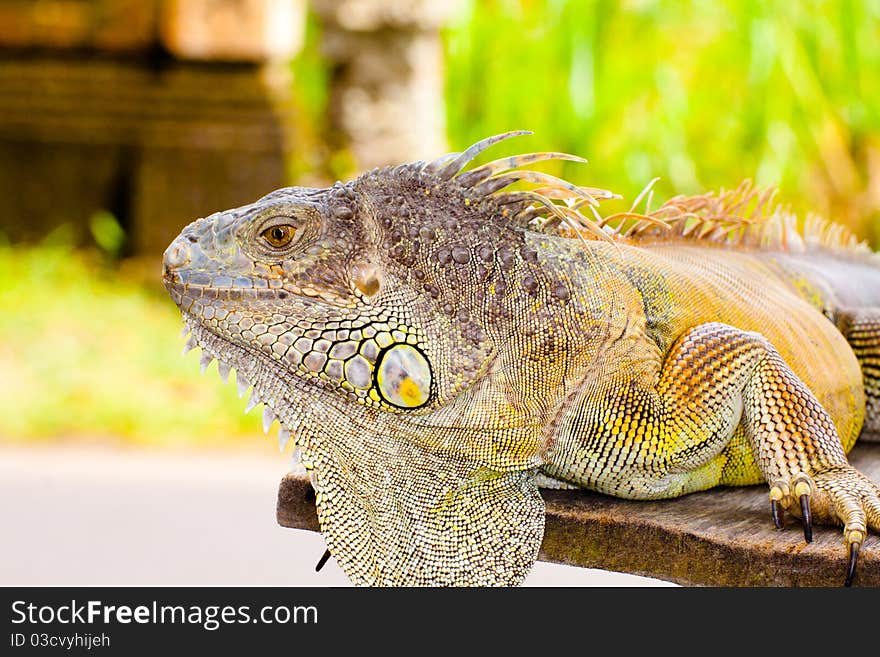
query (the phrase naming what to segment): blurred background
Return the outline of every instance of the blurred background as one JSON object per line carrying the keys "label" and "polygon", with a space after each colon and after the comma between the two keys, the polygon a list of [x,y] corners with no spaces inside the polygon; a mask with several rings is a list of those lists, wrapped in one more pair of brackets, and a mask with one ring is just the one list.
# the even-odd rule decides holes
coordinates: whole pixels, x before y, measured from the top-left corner
{"label": "blurred background", "polygon": [[[82,504],[140,526],[127,510],[123,476],[100,488],[96,481],[107,472],[141,472],[132,480],[149,514],[150,481],[193,469],[228,483],[233,472],[269,472],[261,524],[273,522],[274,487],[287,465],[261,433],[258,416],[245,415],[232,387],[199,375],[197,352],[181,358],[180,319],[160,283],[161,252],[184,225],[200,216],[251,201],[284,184],[324,185],[376,166],[436,156],[510,129],[532,129],[536,134],[496,148],[485,159],[535,150],[563,150],[587,157],[590,165],[547,163],[545,171],[623,194],[622,209],[657,175],[656,199],[736,185],[743,177],[780,188],[779,199],[802,213],[811,210],[835,219],[877,248],[880,243],[880,1],[690,2],[570,0],[1,0],[0,9],[0,430],[3,505],[14,499],[41,500],[12,519],[59,514],[59,503],[92,485],[97,500],[116,495],[110,509],[83,499]],[[0,583],[30,583],[42,575],[52,582],[51,553],[30,571],[14,560],[0,574]],[[190,514],[199,516],[198,485],[170,494]],[[22,555],[35,548],[41,528],[14,538]],[[122,558],[119,574],[93,583],[129,583],[130,563]],[[97,538],[83,552],[115,564]],[[57,544],[68,530],[56,528],[41,543]],[[321,554],[320,538],[314,535],[308,564]],[[243,567],[241,583],[254,583],[254,571]],[[225,583],[208,568],[204,583]],[[144,540],[148,554],[165,544]]]}

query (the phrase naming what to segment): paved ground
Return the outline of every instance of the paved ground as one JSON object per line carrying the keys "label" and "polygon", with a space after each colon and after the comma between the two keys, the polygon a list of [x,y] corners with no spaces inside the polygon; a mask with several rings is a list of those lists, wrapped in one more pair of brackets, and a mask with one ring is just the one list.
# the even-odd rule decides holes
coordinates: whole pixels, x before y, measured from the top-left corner
{"label": "paved ground", "polygon": [[[179,452],[68,447],[34,448],[0,447],[0,585],[348,585],[347,579],[332,559],[319,575],[313,569],[325,546],[318,533],[286,529],[277,526],[274,516],[276,486],[289,465],[284,458],[246,454]],[[525,584],[555,586],[638,586],[667,584],[660,581],[628,575],[538,563]]]}

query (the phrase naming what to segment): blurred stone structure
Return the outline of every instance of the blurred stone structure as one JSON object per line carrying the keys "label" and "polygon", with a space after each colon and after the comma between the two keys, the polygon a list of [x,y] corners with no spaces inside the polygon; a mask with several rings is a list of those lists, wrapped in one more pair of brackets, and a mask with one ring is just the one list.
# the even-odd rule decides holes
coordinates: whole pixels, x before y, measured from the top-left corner
{"label": "blurred stone structure", "polygon": [[366,169],[391,163],[433,158],[446,151],[443,51],[439,30],[458,8],[457,0],[313,0],[312,7],[323,23],[322,52],[332,62],[329,116],[334,138],[350,149],[359,168]]}
{"label": "blurred stone structure", "polygon": [[[89,220],[97,211],[110,210],[120,221],[128,236],[127,252],[158,256],[185,223],[212,212],[245,203],[290,182],[287,173],[295,144],[293,83],[290,63],[303,44],[307,0],[1,0],[0,5],[0,196],[4,200],[0,231],[14,241],[37,241],[63,223],[73,227],[77,243],[89,243]],[[439,29],[456,3],[427,0],[313,0],[312,7],[322,23],[322,51],[331,70],[326,139],[330,148],[350,151],[357,169],[434,156],[445,151],[442,51]]]}
{"label": "blurred stone structure", "polygon": [[0,7],[0,195],[4,200],[0,229],[14,240],[37,240],[62,223],[73,225],[78,242],[88,241],[88,218],[103,208],[118,216],[130,238],[129,250],[159,255],[186,222],[220,209],[246,203],[286,183],[286,161],[292,149],[292,82],[286,60],[295,55],[303,42],[304,0],[4,0]]}

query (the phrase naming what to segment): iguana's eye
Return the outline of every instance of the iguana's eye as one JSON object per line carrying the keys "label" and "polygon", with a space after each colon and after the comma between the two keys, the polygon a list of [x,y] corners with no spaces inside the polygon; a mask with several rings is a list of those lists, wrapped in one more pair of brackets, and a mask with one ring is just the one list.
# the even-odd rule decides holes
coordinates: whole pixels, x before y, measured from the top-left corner
{"label": "iguana's eye", "polygon": [[262,237],[267,241],[269,245],[275,248],[282,248],[289,245],[296,233],[296,229],[292,225],[284,224],[269,227],[261,233]]}

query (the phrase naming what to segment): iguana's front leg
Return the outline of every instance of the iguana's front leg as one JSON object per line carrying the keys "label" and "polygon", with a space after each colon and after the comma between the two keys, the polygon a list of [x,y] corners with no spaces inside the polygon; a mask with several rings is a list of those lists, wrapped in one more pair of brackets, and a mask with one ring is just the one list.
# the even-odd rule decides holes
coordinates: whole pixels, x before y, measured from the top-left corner
{"label": "iguana's front leg", "polygon": [[763,336],[718,323],[706,323],[684,333],[672,347],[655,381],[639,379],[589,389],[570,415],[544,469],[549,473],[613,495],[641,499],[672,497],[726,483],[768,482],[775,520],[783,508],[803,517],[806,540],[811,540],[811,521],[843,525],[850,558],[846,581],[850,584],[858,552],[869,528],[880,531],[880,488],[849,465],[831,417]]}
{"label": "iguana's front leg", "polygon": [[[742,425],[764,478],[770,485],[771,505],[777,518],[778,505],[802,515],[806,540],[811,541],[811,516],[822,522],[844,525],[844,534],[850,555],[846,583],[851,583],[859,547],[866,538],[867,526],[880,531],[880,488],[849,465],[833,422],[811,392],[786,364],[774,348],[760,335],[741,331],[722,324],[705,324],[687,333],[675,347],[671,370],[665,370],[660,389],[664,397],[679,400],[688,408],[701,403],[711,405],[721,399],[730,400],[732,391],[724,392],[724,378],[728,376],[734,387],[741,383]],[[687,420],[676,424],[683,428],[694,421]],[[683,378],[689,379],[679,388],[672,379],[684,383]]]}

